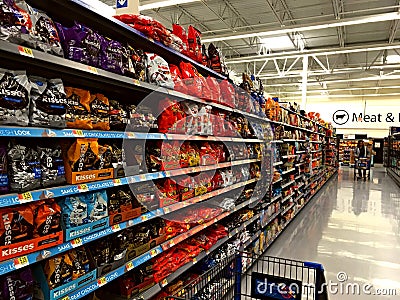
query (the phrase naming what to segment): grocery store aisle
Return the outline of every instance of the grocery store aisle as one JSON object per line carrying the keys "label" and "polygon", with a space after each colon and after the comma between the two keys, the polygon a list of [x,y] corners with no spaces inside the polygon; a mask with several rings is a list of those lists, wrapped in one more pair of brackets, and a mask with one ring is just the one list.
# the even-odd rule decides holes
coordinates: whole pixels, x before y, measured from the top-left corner
{"label": "grocery store aisle", "polygon": [[[353,169],[342,168],[337,176],[330,181],[289,226],[269,249],[267,255],[277,256],[309,261],[317,261],[324,265],[326,272],[327,280],[339,284],[338,273],[343,272],[339,277],[346,279],[345,275],[349,278],[343,281],[345,289],[343,293],[330,294],[330,299],[366,299],[370,300],[381,299],[400,299],[400,190],[397,186],[386,174],[384,168],[374,168],[370,182],[353,181]],[[361,291],[364,288],[373,292],[375,288],[390,289],[397,289],[397,296],[388,296],[366,295]],[[361,289],[360,295],[353,295],[353,289],[347,289],[347,283],[356,283]],[[380,293],[393,293],[392,290],[385,290]],[[368,282],[373,288],[365,287]],[[334,292],[336,287],[331,287]]]}

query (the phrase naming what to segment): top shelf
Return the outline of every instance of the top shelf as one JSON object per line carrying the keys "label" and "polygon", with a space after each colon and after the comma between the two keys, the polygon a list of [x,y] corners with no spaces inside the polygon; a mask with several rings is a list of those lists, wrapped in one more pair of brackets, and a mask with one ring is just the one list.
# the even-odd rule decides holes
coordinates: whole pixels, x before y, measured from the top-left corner
{"label": "top shelf", "polygon": [[153,52],[159,55],[165,59],[170,63],[179,65],[181,61],[189,62],[196,67],[199,72],[203,75],[211,75],[219,79],[226,79],[226,77],[180,53],[146,36],[142,33],[127,25],[111,16],[102,15],[98,12],[98,8],[92,6],[80,0],[49,0],[45,1],[39,0],[27,0],[31,5],[45,11],[56,20],[66,24],[71,24],[71,18],[96,30],[100,33],[111,37],[121,42],[129,42],[132,46],[143,49],[146,52]]}

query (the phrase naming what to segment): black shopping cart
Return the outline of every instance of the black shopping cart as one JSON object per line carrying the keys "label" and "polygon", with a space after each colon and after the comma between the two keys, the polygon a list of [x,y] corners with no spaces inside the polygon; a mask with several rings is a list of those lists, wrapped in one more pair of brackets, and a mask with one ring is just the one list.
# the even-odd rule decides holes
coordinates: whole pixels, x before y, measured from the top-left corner
{"label": "black shopping cart", "polygon": [[214,267],[186,285],[167,300],[177,299],[181,300],[248,300],[252,299],[273,300],[297,299],[306,300],[328,300],[324,270],[321,264],[309,262],[304,262],[288,259],[264,256],[258,258],[249,253],[243,252],[223,260]]}
{"label": "black shopping cart", "polygon": [[[354,170],[354,180],[356,180],[356,178],[363,178],[365,181],[368,177],[368,180],[370,180],[370,174],[371,160],[368,158],[359,158],[355,161]],[[362,176],[359,176],[359,174],[360,171]]]}

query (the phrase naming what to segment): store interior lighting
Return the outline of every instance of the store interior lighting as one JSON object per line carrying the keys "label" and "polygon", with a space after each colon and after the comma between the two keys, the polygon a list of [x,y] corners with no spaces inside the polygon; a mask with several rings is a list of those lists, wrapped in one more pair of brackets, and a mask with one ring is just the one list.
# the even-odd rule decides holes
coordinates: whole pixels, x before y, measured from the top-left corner
{"label": "store interior lighting", "polygon": [[273,50],[277,50],[294,49],[294,46],[291,40],[287,35],[282,35],[284,36],[279,36],[263,38],[260,38],[260,43],[267,48]]}

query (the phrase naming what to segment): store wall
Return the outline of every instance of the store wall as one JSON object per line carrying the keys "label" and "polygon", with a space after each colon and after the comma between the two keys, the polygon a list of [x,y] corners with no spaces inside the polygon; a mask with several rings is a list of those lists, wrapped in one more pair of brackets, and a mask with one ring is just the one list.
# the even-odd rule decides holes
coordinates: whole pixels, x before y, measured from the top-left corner
{"label": "store wall", "polygon": [[354,98],[355,99],[343,98],[334,99],[330,98],[312,99],[307,102],[306,110],[309,112],[315,111],[320,113],[322,118],[327,121],[332,122],[333,126],[337,129],[337,133],[344,134],[366,134],[370,137],[375,138],[382,138],[387,136],[389,131],[390,126],[400,126],[400,109],[399,100],[395,98],[384,99],[379,97],[366,99]]}

